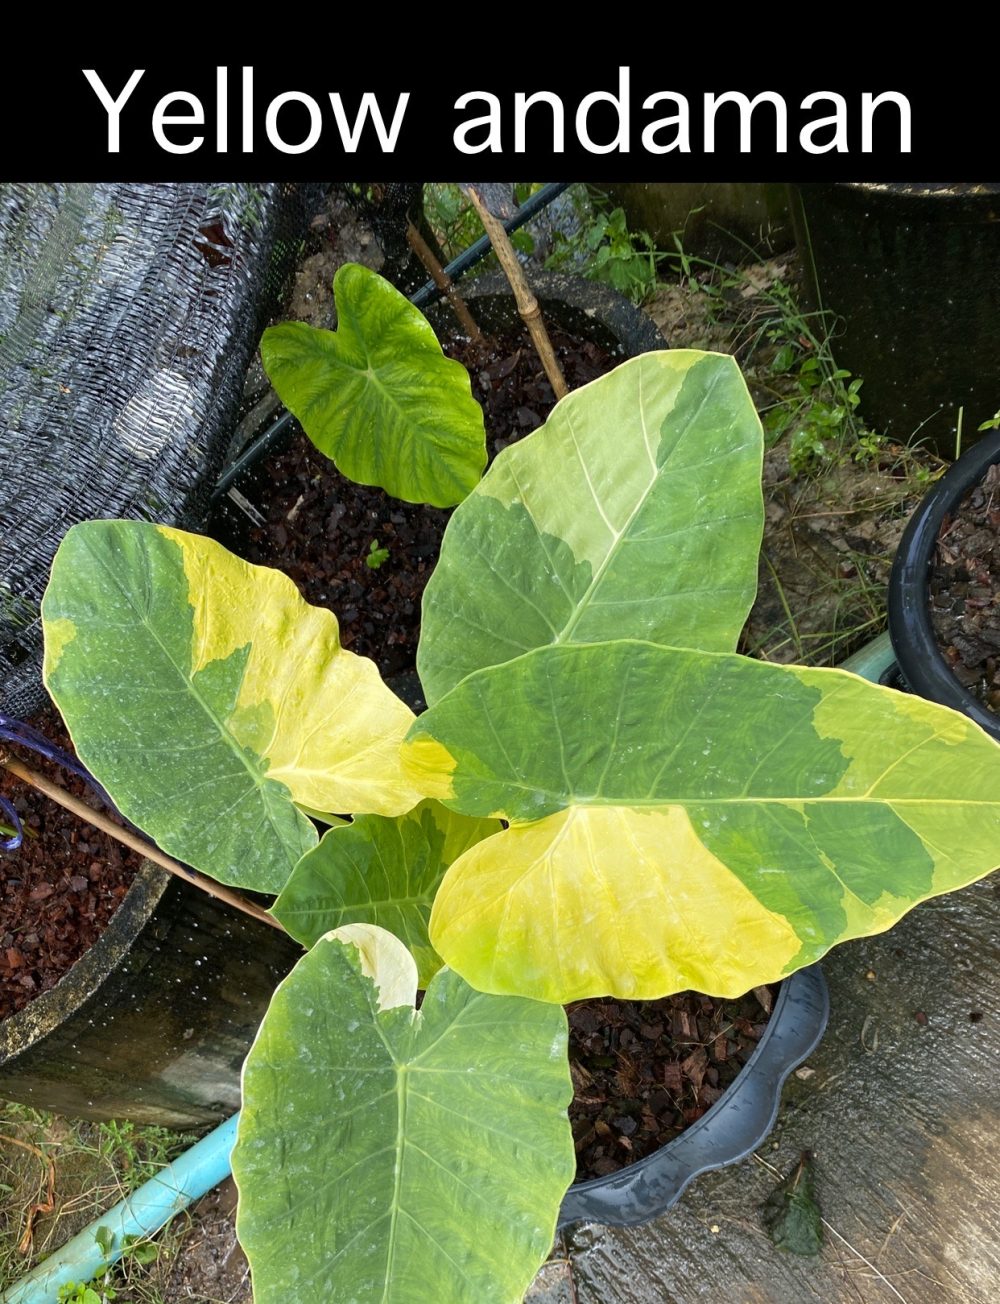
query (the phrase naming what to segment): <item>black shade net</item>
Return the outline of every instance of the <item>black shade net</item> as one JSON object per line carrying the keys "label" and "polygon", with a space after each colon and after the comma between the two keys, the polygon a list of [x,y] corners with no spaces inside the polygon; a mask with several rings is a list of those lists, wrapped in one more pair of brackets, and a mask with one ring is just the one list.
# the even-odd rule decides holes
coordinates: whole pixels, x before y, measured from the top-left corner
{"label": "black shade net", "polygon": [[41,631],[38,610],[54,551],[71,524],[89,518],[139,518],[194,528],[202,524],[239,409],[246,368],[266,319],[274,310],[312,208],[323,188],[268,184],[102,184],[0,185],[0,710],[27,717],[46,700],[40,679]]}

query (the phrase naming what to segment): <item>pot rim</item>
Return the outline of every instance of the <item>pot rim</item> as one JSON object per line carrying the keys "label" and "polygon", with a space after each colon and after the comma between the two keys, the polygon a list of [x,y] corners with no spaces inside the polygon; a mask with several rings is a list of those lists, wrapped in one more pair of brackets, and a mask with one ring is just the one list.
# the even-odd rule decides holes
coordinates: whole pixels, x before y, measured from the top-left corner
{"label": "pot rim", "polygon": [[[613,286],[575,273],[533,270],[530,279],[531,288],[544,312],[559,314],[560,309],[589,320],[598,336],[611,337],[623,358],[633,358],[647,352],[670,347],[661,330],[646,311]],[[482,305],[484,301],[503,304],[509,325],[521,324],[514,294],[503,272],[491,271],[459,284],[461,295],[470,303]],[[439,301],[428,308],[427,316],[436,332],[451,312],[445,303]]]}
{"label": "pot rim", "polygon": [[819,964],[799,970],[782,981],[777,1000],[760,1041],[734,1081],[700,1119],[651,1154],[607,1176],[594,1178],[570,1186],[560,1211],[559,1227],[584,1220],[623,1225],[647,1221],[671,1208],[696,1175],[740,1161],[753,1151],[772,1129],[780,1106],[781,1090],[787,1076],[819,1045],[829,1018],[829,993]]}
{"label": "pot rim", "polygon": [[[53,988],[41,993],[20,1010],[0,1021],[0,1068],[43,1040],[82,1008],[118,968],[128,952],[130,945],[148,923],[171,881],[171,875],[148,860],[144,860],[115,912],[97,939],[62,976]],[[71,1008],[66,1008],[66,988],[76,988],[76,995]]]}
{"label": "pot rim", "polygon": [[909,520],[896,553],[889,578],[888,603],[889,630],[893,647],[904,681],[917,694],[963,713],[1000,741],[1000,719],[956,680],[938,644],[930,616],[928,587],[931,559],[944,518],[983,477],[991,465],[1000,462],[1000,429],[988,434],[966,451],[925,495]]}
{"label": "pot rim", "polygon": [[857,210],[858,214],[874,219],[925,226],[979,226],[993,223],[1000,183],[936,182],[817,181],[801,183],[798,189],[824,195],[842,207]]}

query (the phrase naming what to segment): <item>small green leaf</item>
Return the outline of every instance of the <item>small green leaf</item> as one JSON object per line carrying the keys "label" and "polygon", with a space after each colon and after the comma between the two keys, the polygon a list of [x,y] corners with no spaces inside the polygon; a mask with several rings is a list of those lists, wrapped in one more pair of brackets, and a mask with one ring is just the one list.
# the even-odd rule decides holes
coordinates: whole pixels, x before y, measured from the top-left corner
{"label": "small green leaf", "polygon": [[357,264],[344,264],[333,279],[339,329],[333,332],[298,323],[286,323],[267,329],[260,344],[264,366],[276,391],[318,449],[332,459],[342,473],[358,483],[378,485],[397,498],[445,508],[459,503],[477,483],[487,460],[482,410],[472,395],[468,371],[459,363],[446,358],[429,324],[417,308],[377,273]]}
{"label": "small green leaf", "polygon": [[428,941],[428,921],[437,888],[448,866],[471,846],[501,829],[497,820],[474,819],[451,812],[435,801],[426,801],[398,819],[362,815],[349,824],[330,829],[315,849],[301,858],[271,911],[294,938],[308,948],[327,932],[350,923],[374,924],[391,932],[407,946],[417,962],[420,986],[424,988],[442,963]]}
{"label": "small green leaf", "polygon": [[105,1258],[110,1258],[114,1247],[114,1235],[110,1228],[102,1225],[97,1228],[94,1234],[95,1241]]}
{"label": "small green leaf", "polygon": [[802,1256],[816,1256],[823,1245],[823,1228],[821,1211],[815,1197],[813,1164],[810,1152],[803,1152],[797,1167],[770,1195],[762,1208],[762,1222],[776,1248]]}
{"label": "small green leaf", "polygon": [[158,1260],[160,1248],[157,1243],[141,1236],[132,1234],[125,1237],[123,1241],[123,1257],[141,1265],[147,1265]]}
{"label": "small green leaf", "polygon": [[379,569],[389,557],[390,554],[388,549],[384,547],[378,547],[378,539],[373,539],[370,544],[369,551],[365,558],[366,564],[370,569]]}
{"label": "small green leaf", "polygon": [[789,371],[794,362],[795,356],[795,351],[793,346],[789,343],[785,343],[778,350],[772,362],[771,367],[772,372],[779,374],[785,373]]}

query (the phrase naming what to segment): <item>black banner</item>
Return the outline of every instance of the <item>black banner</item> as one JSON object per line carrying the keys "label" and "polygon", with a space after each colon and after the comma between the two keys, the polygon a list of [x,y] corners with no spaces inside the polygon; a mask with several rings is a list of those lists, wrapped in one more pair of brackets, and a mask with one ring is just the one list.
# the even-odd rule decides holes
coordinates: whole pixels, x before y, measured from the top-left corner
{"label": "black banner", "polygon": [[43,80],[34,69],[10,68],[6,90],[9,125],[2,168],[7,180],[202,179],[220,177],[424,180],[462,177],[615,180],[933,180],[980,175],[992,164],[994,149],[983,150],[997,112],[990,81],[974,78],[953,95],[884,61],[870,80],[839,79],[826,68],[810,83],[798,65],[795,85],[764,81],[759,68],[727,79],[686,62],[616,57],[590,57],[585,69],[553,58],[499,72],[477,60],[441,74],[426,66],[388,75],[379,62],[341,60],[305,64],[180,62],[161,64],[56,60]]}

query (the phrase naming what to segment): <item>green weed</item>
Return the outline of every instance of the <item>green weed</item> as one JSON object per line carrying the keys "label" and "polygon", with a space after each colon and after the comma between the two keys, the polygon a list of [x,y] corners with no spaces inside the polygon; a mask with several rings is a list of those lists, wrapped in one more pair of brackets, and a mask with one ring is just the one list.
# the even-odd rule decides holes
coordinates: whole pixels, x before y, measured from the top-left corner
{"label": "green weed", "polygon": [[108,1274],[103,1274],[101,1278],[95,1279],[90,1285],[70,1281],[58,1289],[57,1298],[60,1304],[109,1304],[117,1298],[117,1293],[107,1280]]}
{"label": "green weed", "polygon": [[669,255],[657,250],[648,231],[630,231],[624,209],[617,207],[609,211],[604,207],[605,197],[591,191],[592,202],[587,211],[577,213],[578,227],[570,233],[553,231],[553,250],[544,264],[550,270],[576,270],[591,279],[608,284],[638,304],[644,303],[656,289],[658,265]]}
{"label": "green weed", "polygon": [[378,569],[389,559],[390,553],[388,548],[380,547],[377,538],[373,538],[370,544],[369,550],[365,558],[366,565],[371,569]]}
{"label": "green weed", "polygon": [[[551,244],[543,263],[546,269],[571,272],[610,285],[638,304],[646,300],[656,288],[658,266],[668,255],[656,249],[648,232],[630,230],[622,207],[610,207],[606,194],[594,188],[581,185],[570,188],[561,201],[572,214],[565,230],[554,226],[546,242]],[[424,190],[424,214],[447,260],[463,251],[483,234],[476,211],[456,184],[428,184]],[[511,236],[515,248],[528,256],[536,252],[535,239],[524,227]],[[538,187],[538,183],[517,183],[514,188],[516,201],[522,204]],[[495,264],[491,254],[474,272]]]}
{"label": "green weed", "polygon": [[[194,1136],[130,1123],[75,1123],[20,1105],[0,1102],[0,1292],[98,1216],[122,1200],[195,1140]],[[130,1246],[131,1258],[147,1252]]]}
{"label": "green weed", "polygon": [[[429,183],[424,187],[423,198],[424,216],[436,238],[447,264],[484,235],[483,227],[473,207],[457,183]],[[534,239],[528,231],[522,228],[511,235],[512,244],[519,252],[529,255],[534,252]],[[516,201],[521,204],[538,188],[540,183],[517,183],[514,188]],[[498,267],[494,254],[490,254],[470,272],[470,276]]]}
{"label": "green weed", "polygon": [[806,309],[801,302],[794,258],[764,259],[747,245],[747,262],[739,266],[719,264],[687,253],[679,233],[675,233],[671,265],[686,293],[702,305],[715,337],[711,345],[734,353],[747,376],[763,421],[767,448],[773,448],[785,440],[792,474],[818,474],[849,461],[879,468],[918,492],[942,473],[939,461],[917,445],[915,430],[912,446],[900,446],[866,425],[859,410],[863,405],[863,380],[839,365],[835,354],[839,321],[831,311]]}
{"label": "green weed", "polygon": [[719,264],[688,253],[678,235],[670,262],[675,280],[663,282],[650,307],[672,346],[706,347],[735,354],[744,372],[765,427],[768,513],[758,600],[743,636],[742,650],[764,659],[819,664],[836,663],[878,634],[885,625],[885,588],[892,555],[906,515],[923,492],[944,470],[941,461],[920,448],[899,445],[863,421],[863,380],[837,364],[837,318],[802,306],[795,255],[764,259],[748,248],[745,263]]}

